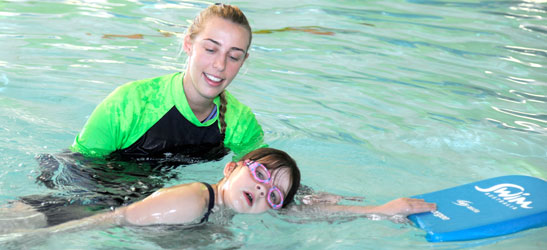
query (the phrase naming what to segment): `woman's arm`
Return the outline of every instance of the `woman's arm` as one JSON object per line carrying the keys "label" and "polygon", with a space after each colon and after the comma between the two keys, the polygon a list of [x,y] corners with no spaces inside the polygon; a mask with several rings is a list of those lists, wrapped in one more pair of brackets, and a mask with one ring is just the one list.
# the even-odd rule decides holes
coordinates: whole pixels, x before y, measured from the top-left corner
{"label": "woman's arm", "polygon": [[76,137],[70,148],[71,151],[80,153],[85,156],[96,157],[103,157],[120,148],[121,144],[121,133],[119,115],[121,109],[116,101],[119,98],[116,98],[116,90],[97,106],[88,119],[80,132]]}

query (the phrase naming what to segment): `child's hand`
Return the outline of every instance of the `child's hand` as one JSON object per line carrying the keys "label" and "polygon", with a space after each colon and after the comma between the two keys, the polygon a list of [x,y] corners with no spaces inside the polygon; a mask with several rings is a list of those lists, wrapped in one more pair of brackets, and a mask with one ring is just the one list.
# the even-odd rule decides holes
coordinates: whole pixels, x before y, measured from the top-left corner
{"label": "child's hand", "polygon": [[387,215],[403,215],[407,216],[407,215],[425,212],[432,211],[436,210],[436,203],[430,203],[426,202],[422,199],[408,198],[399,198],[389,202],[376,208],[378,213],[381,213]]}

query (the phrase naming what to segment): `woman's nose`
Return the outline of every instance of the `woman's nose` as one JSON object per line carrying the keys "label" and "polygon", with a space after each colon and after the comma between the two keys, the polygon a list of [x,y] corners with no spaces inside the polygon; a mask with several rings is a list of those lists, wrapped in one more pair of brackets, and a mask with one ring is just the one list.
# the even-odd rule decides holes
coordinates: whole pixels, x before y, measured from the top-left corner
{"label": "woman's nose", "polygon": [[213,62],[213,67],[217,70],[221,72],[224,71],[226,64],[226,58],[224,56],[220,55],[218,55],[215,59],[214,64]]}

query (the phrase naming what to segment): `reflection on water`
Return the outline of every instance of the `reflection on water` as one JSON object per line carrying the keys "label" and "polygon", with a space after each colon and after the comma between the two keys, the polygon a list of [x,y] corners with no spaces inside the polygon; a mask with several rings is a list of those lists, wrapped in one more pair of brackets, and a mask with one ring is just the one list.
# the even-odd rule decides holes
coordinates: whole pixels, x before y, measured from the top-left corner
{"label": "reflection on water", "polygon": [[532,56],[536,56],[534,55],[540,56],[547,57],[547,50],[535,48],[528,48],[512,46],[505,46],[505,48],[506,48],[513,51],[521,53],[523,55]]}

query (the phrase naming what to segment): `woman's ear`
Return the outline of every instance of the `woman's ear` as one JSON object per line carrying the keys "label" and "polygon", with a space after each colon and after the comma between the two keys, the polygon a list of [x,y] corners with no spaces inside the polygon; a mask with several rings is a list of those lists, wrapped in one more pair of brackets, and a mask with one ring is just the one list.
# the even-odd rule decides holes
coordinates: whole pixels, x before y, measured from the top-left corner
{"label": "woman's ear", "polygon": [[185,35],[183,42],[183,48],[187,55],[190,56],[191,56],[192,52],[192,48],[193,42],[191,37],[189,36],[191,35]]}
{"label": "woman's ear", "polygon": [[230,162],[226,164],[224,170],[224,176],[227,177],[236,169],[237,165],[237,163],[235,162]]}

